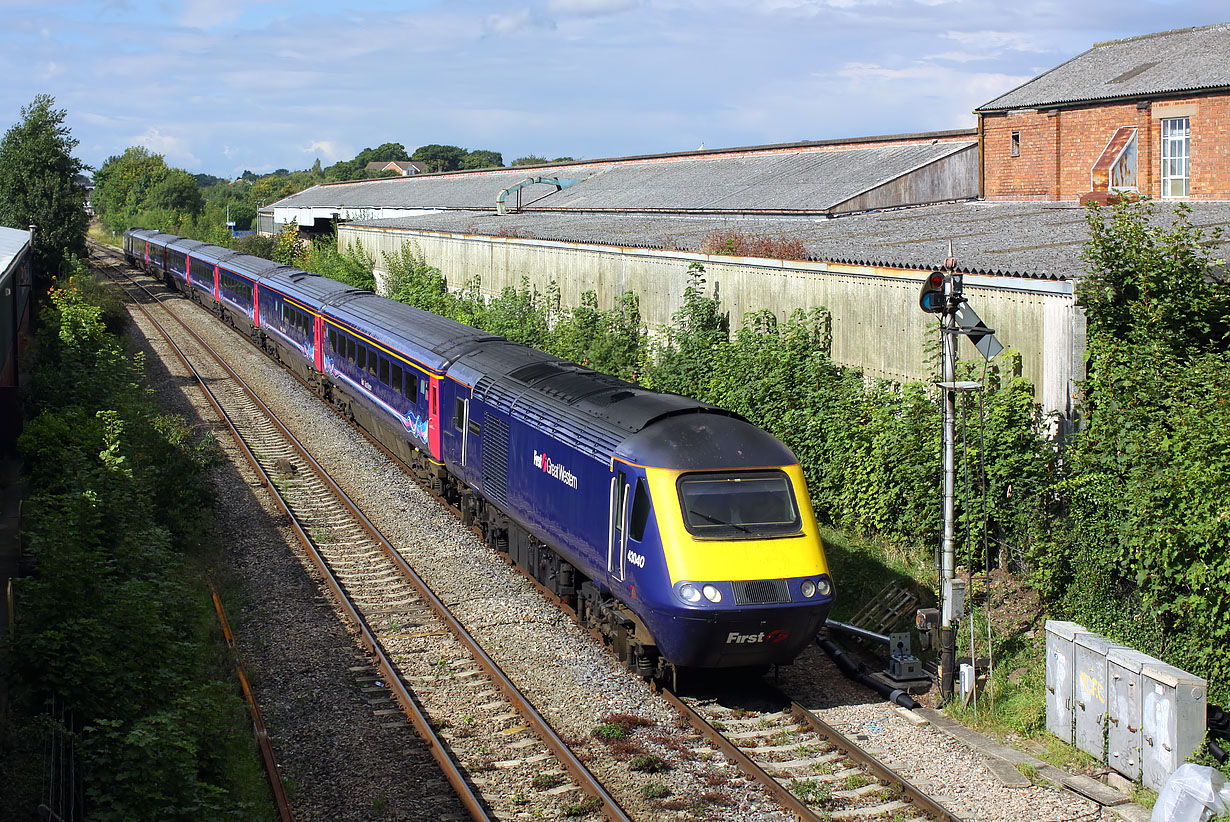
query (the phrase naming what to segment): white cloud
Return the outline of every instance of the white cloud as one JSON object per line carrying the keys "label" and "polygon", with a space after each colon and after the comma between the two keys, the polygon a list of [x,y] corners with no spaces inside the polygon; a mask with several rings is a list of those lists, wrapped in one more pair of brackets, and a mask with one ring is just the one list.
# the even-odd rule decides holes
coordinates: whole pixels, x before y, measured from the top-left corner
{"label": "white cloud", "polygon": [[185,141],[178,137],[162,134],[158,128],[150,128],[144,134],[128,138],[128,145],[143,145],[152,152],[163,155],[169,166],[191,167],[200,165],[200,160],[192,152]]}
{"label": "white cloud", "polygon": [[627,10],[635,7],[639,4],[637,0],[548,0],[547,9],[550,14],[562,16],[593,16],[611,14]]}
{"label": "white cloud", "polygon": [[485,21],[485,28],[488,33],[499,35],[509,35],[531,30],[549,30],[555,27],[550,21],[544,20],[527,7],[520,10],[505,14],[494,14],[488,15]]}
{"label": "white cloud", "polygon": [[184,0],[183,9],[177,19],[179,24],[189,28],[208,29],[234,22],[254,3],[271,2],[271,0]]}
{"label": "white cloud", "polygon": [[349,159],[353,154],[348,148],[343,148],[333,141],[324,140],[312,141],[308,146],[300,148],[301,152],[312,155],[314,157],[320,157],[325,164],[331,164],[343,159]]}
{"label": "white cloud", "polygon": [[972,32],[947,31],[942,37],[956,41],[973,52],[988,56],[988,52],[1017,51],[1022,52],[1041,53],[1050,50],[1051,46],[1038,35],[1012,31],[994,31],[985,30]]}

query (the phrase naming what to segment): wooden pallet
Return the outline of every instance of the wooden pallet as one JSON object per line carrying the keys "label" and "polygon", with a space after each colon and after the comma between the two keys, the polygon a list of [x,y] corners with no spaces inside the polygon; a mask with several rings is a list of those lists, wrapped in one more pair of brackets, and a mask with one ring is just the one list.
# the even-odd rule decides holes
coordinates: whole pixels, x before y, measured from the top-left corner
{"label": "wooden pallet", "polygon": [[913,614],[918,604],[918,598],[899,582],[890,582],[887,586],[865,604],[850,621],[855,626],[878,633],[889,633],[903,617]]}

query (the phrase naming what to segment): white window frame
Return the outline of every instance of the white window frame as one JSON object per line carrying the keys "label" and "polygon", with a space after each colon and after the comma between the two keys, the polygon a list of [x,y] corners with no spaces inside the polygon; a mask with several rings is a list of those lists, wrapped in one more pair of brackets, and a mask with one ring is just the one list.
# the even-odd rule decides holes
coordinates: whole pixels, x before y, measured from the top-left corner
{"label": "white window frame", "polygon": [[1189,116],[1178,118],[1164,118],[1160,120],[1161,166],[1161,198],[1166,199],[1182,199],[1190,196],[1191,125]]}

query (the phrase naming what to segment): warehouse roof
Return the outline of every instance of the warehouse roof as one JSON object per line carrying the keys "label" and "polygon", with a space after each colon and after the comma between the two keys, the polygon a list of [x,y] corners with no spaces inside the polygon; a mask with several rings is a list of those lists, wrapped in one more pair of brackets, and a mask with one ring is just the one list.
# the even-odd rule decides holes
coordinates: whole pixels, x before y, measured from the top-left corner
{"label": "warehouse roof", "polygon": [[1189,92],[1230,87],[1230,22],[1205,27],[1174,30],[1095,44],[1087,51],[980,107],[976,111],[987,112],[1123,98],[1133,98],[1180,92]]}
{"label": "warehouse roof", "polygon": [[[817,143],[802,147],[787,146],[600,161],[554,166],[429,175],[317,186],[284,199],[267,208],[362,208],[494,210],[497,194],[533,175],[566,178],[569,188],[536,185],[521,191],[521,202],[536,209],[608,211],[824,212],[858,195],[976,146],[976,141],[951,139],[965,133],[942,133],[933,140],[891,144],[872,144],[857,148],[816,149]],[[960,196],[977,196],[974,190]]]}
{"label": "warehouse roof", "polygon": [[[626,248],[655,248],[700,252],[705,239],[715,232],[726,231],[800,241],[812,260],[840,264],[929,269],[943,262],[951,240],[959,269],[963,272],[1063,280],[1078,276],[1085,270],[1082,254],[1088,236],[1087,209],[1070,202],[964,202],[860,214],[835,218],[801,218],[741,219],[694,216],[544,213],[528,212],[499,217],[492,214],[442,213],[388,220],[360,221],[351,224],[387,229],[470,234],[592,244]],[[1209,227],[1230,224],[1230,203],[1190,203],[1192,224]],[[1157,218],[1167,225],[1173,212],[1171,204],[1155,204]],[[1219,245],[1224,249],[1230,238],[1223,238]],[[1214,256],[1227,256],[1214,247]]]}

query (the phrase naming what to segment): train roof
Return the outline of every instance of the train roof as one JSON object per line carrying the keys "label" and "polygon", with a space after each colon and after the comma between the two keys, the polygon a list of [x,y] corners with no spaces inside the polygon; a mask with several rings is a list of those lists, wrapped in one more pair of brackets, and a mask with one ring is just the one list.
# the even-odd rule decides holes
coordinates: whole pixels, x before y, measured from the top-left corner
{"label": "train roof", "polygon": [[503,338],[441,316],[363,290],[351,289],[350,293],[331,295],[324,303],[330,315],[395,348],[433,370],[442,372],[460,357],[485,344],[504,341]]}
{"label": "train roof", "polygon": [[289,266],[278,265],[260,277],[259,284],[261,288],[270,287],[303,303],[314,310],[319,310],[323,302],[331,296],[341,293],[358,291],[353,287],[317,274],[303,271]]}
{"label": "train roof", "polygon": [[486,345],[465,356],[449,370],[449,375],[474,386],[474,395],[490,405],[554,433],[598,459],[608,460],[626,439],[660,420],[680,414],[706,413],[729,416],[729,412],[712,405],[678,395],[650,391],[623,380],[527,347],[502,340],[503,345]]}
{"label": "train roof", "polygon": [[190,254],[199,249],[217,248],[217,247],[203,241],[178,237],[174,240],[166,243],[168,248]]}
{"label": "train roof", "polygon": [[619,449],[619,457],[635,464],[674,470],[749,469],[795,465],[799,461],[791,450],[773,436],[742,419],[730,415],[710,413],[682,413],[656,421],[649,430],[628,438]]}
{"label": "train roof", "polygon": [[235,252],[233,256],[227,258],[223,261],[226,268],[230,271],[257,279],[267,276],[280,269],[297,270],[289,266],[256,256]]}

